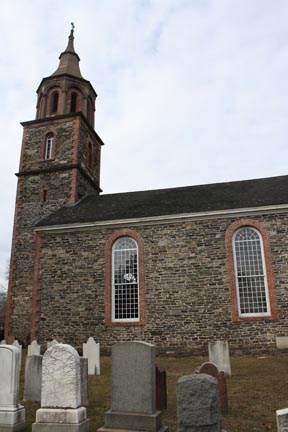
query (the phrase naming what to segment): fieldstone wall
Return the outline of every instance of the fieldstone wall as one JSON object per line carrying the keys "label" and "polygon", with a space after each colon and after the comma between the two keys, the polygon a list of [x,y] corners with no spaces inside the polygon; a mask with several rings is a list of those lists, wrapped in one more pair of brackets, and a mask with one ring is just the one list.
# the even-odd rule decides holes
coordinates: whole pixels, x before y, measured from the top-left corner
{"label": "fieldstone wall", "polygon": [[42,245],[39,267],[42,279],[39,301],[41,305],[36,332],[38,340],[43,343],[46,339],[53,338],[71,344],[81,350],[82,344],[90,335],[101,342],[101,349],[108,351],[113,344],[120,341],[143,340],[154,344],[165,352],[179,352],[207,353],[208,340],[228,340],[231,352],[251,353],[270,352],[276,350],[276,336],[288,334],[287,308],[288,302],[287,276],[288,272],[288,217],[283,213],[262,216],[255,218],[263,223],[270,236],[279,317],[277,321],[266,320],[241,322],[231,322],[231,311],[230,292],[225,245],[226,230],[237,218],[219,218],[204,220],[128,226],[139,234],[144,241],[146,324],[142,326],[105,326],[105,274],[104,249],[109,237],[122,227],[101,227],[75,232],[41,233]]}

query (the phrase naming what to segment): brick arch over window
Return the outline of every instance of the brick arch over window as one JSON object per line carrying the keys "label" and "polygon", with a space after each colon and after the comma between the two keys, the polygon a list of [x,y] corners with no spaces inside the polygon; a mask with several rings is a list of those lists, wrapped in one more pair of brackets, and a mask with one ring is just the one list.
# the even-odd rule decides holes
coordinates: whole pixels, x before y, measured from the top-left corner
{"label": "brick arch over window", "polygon": [[[230,284],[231,310],[232,321],[236,322],[247,321],[272,320],[278,320],[278,313],[275,288],[274,275],[272,265],[270,242],[268,233],[263,224],[258,221],[250,219],[241,219],[230,225],[226,233],[226,243],[227,261]],[[263,259],[265,264],[266,270],[267,289],[268,293],[267,298],[270,305],[270,314],[265,316],[243,316],[239,314],[237,277],[235,265],[233,246],[234,236],[237,231],[244,227],[255,229],[258,233],[263,245]]]}
{"label": "brick arch over window", "polygon": [[[110,326],[134,326],[145,325],[146,321],[145,295],[144,276],[144,242],[140,235],[134,231],[129,229],[121,229],[112,234],[108,240],[105,247],[105,325]],[[112,319],[112,262],[113,246],[117,240],[122,237],[131,237],[137,244],[138,248],[139,284],[139,320],[131,322],[121,321],[114,322]]]}

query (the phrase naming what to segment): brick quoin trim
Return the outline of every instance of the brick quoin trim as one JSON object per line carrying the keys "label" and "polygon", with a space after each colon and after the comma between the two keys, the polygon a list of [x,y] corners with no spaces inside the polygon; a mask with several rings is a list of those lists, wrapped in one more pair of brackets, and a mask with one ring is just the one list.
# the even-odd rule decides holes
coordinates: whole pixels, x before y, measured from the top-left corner
{"label": "brick quoin trim", "polygon": [[[105,326],[137,326],[146,324],[145,292],[144,281],[144,242],[140,235],[134,231],[129,229],[122,229],[115,232],[108,240],[105,247]],[[137,242],[138,248],[139,272],[139,305],[140,319],[136,322],[112,322],[112,259],[112,246],[117,239],[124,236],[132,237]]]}
{"label": "brick quoin trim", "polygon": [[[16,250],[16,246],[18,239],[18,226],[19,200],[21,185],[25,179],[23,177],[19,177],[18,180],[16,196],[14,223],[12,242],[10,262],[9,271],[9,277],[8,292],[6,306],[5,316],[4,337],[6,341],[10,335],[11,328],[12,324],[13,300],[13,290],[16,282],[15,279],[15,262],[16,258],[15,256]],[[21,166],[23,156],[21,153],[21,160],[20,164]]]}
{"label": "brick quoin trim", "polygon": [[[227,263],[230,282],[231,313],[233,322],[252,321],[279,320],[276,298],[274,275],[272,265],[270,242],[269,235],[263,224],[258,221],[250,219],[241,219],[230,225],[226,233],[226,239]],[[270,316],[254,317],[241,317],[238,312],[237,295],[236,273],[235,270],[233,254],[233,247],[232,242],[235,231],[244,226],[248,227],[252,227],[258,230],[262,237],[267,280],[271,314]]]}
{"label": "brick quoin trim", "polygon": [[37,330],[40,317],[41,307],[41,297],[42,279],[42,275],[40,262],[41,256],[42,240],[40,234],[36,232],[35,237],[35,250],[34,273],[33,279],[32,300],[32,314],[31,325],[30,342],[37,338]]}

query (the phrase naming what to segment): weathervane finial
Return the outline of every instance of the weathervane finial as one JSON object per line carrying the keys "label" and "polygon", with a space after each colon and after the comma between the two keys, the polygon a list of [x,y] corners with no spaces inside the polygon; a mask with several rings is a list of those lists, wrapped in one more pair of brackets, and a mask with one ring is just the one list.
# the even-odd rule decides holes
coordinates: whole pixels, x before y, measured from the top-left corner
{"label": "weathervane finial", "polygon": [[74,22],[71,22],[71,28],[72,26],[71,30],[74,31],[75,27]]}

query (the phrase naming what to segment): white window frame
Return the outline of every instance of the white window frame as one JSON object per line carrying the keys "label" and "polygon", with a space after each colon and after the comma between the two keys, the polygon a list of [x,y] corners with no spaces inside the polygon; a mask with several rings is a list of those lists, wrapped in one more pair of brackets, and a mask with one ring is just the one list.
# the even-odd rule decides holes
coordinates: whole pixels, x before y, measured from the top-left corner
{"label": "white window frame", "polygon": [[[139,275],[139,249],[136,240],[129,236],[118,237],[117,239],[114,243],[112,247],[112,270],[111,274],[112,298],[112,314],[111,321],[114,322],[121,322],[125,323],[130,322],[139,322],[140,320],[140,308]],[[138,317],[132,318],[115,318],[115,276],[114,278],[115,272],[115,251],[117,244],[118,240],[122,239],[122,238],[126,237],[133,241],[135,245],[135,249],[137,253],[137,290],[138,312]],[[131,250],[133,249],[121,249],[121,251],[126,251]]]}
{"label": "white window frame", "polygon": [[52,159],[53,154],[54,140],[54,135],[52,134],[48,134],[46,137],[45,143],[44,156],[44,160],[47,160]]}
{"label": "white window frame", "polygon": [[[269,296],[269,291],[268,284],[266,267],[264,249],[262,235],[258,230],[251,226],[243,226],[236,230],[232,238],[233,258],[234,262],[235,276],[236,287],[237,297],[237,303],[238,313],[240,317],[261,317],[270,316],[271,312]],[[267,312],[257,312],[245,313],[241,312],[241,311],[238,274],[238,265],[236,257],[236,252],[235,239],[237,234],[242,230],[247,229],[247,228],[251,229],[257,233],[260,243],[261,259],[262,261],[263,275],[262,275],[264,282],[267,310]],[[251,278],[256,276],[260,276],[255,274]]]}

